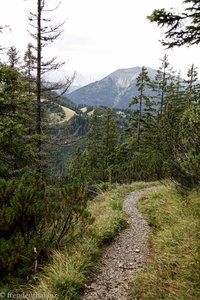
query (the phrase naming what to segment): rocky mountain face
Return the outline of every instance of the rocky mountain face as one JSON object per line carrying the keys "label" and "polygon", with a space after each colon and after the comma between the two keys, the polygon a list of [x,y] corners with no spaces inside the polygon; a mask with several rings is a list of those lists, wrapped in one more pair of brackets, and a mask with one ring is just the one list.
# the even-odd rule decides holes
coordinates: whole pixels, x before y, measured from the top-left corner
{"label": "rocky mountain face", "polygon": [[[118,108],[127,108],[129,103],[133,96],[137,95],[136,79],[141,71],[141,67],[132,67],[134,68],[123,69],[119,69],[102,79],[98,81],[89,84],[68,94],[67,97],[76,104],[83,104],[95,106],[106,106]],[[150,68],[147,68],[150,78],[154,77],[156,71]]]}

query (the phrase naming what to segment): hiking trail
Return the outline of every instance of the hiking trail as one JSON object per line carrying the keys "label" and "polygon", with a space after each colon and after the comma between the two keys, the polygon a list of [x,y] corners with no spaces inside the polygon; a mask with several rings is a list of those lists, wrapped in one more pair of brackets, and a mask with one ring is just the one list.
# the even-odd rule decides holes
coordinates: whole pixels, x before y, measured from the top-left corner
{"label": "hiking trail", "polygon": [[144,264],[149,254],[148,240],[149,232],[149,227],[146,221],[140,212],[136,209],[136,202],[142,195],[148,191],[156,189],[158,187],[152,187],[135,191],[126,196],[123,203],[123,207],[128,217],[128,224],[127,228],[120,232],[111,244],[104,247],[102,256],[99,261],[99,269],[97,273],[91,281],[86,287],[81,298],[83,300],[129,300],[129,291],[130,283],[133,281],[134,275]]}

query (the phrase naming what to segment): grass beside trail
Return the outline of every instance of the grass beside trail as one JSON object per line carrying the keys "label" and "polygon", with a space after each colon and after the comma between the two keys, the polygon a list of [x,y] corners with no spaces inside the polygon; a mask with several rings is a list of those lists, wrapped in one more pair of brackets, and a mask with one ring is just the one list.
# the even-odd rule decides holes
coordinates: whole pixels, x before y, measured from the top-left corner
{"label": "grass beside trail", "polygon": [[[43,273],[38,276],[38,284],[31,287],[28,294],[42,295],[43,299],[65,300],[74,299],[78,299],[80,291],[83,288],[89,277],[92,278],[92,275],[95,270],[97,259],[100,253],[101,245],[105,242],[111,240],[120,230],[126,226],[126,217],[122,209],[122,201],[124,197],[128,192],[157,184],[155,183],[149,183],[140,182],[127,185],[116,185],[107,192],[103,192],[94,199],[89,202],[89,209],[95,218],[95,222],[87,229],[82,237],[72,246],[66,250],[61,252],[57,251],[53,254],[51,262],[43,268]],[[29,296],[29,299],[34,299],[34,297]]]}
{"label": "grass beside trail", "polygon": [[145,215],[152,230],[150,241],[151,249],[152,254],[148,264],[137,275],[132,288],[132,295],[133,299],[150,300],[196,300],[200,299],[200,212],[200,192],[196,191],[189,192],[188,197],[184,198],[179,194],[174,187],[170,186],[146,194],[139,200],[138,205],[140,211]]}

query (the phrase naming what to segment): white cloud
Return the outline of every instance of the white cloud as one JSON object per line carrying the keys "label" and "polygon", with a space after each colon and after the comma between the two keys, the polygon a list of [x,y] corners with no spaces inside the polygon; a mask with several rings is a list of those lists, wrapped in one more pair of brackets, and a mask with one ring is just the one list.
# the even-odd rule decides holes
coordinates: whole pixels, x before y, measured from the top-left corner
{"label": "white cloud", "polygon": [[[162,58],[165,52],[158,40],[164,38],[163,31],[154,24],[149,23],[146,17],[155,9],[164,7],[168,9],[172,6],[180,10],[182,0],[140,0],[140,1],[128,0],[62,0],[61,5],[57,11],[51,15],[56,22],[66,20],[64,27],[64,33],[61,39],[48,49],[48,55],[57,55],[62,60],[69,61],[65,68],[71,72],[75,70],[81,73],[107,74],[119,68],[132,67],[138,65],[145,65],[156,69],[160,63],[159,59]],[[34,11],[36,8],[37,0],[1,0],[1,10],[0,12],[1,24],[10,24],[12,28],[12,34],[8,30],[1,37],[0,45],[6,46],[15,44],[18,49],[23,53],[30,38],[27,33],[27,15],[30,10]],[[198,47],[188,48],[182,48],[169,51],[169,59],[176,69],[181,69],[184,74],[189,66],[193,63],[200,67],[198,55]],[[48,0],[50,4],[55,5],[56,0]]]}

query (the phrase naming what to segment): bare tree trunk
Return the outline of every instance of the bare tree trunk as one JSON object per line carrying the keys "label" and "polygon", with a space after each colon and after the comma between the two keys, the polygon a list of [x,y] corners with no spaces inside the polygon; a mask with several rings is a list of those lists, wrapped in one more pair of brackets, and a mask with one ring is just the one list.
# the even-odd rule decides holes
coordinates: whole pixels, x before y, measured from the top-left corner
{"label": "bare tree trunk", "polygon": [[36,112],[36,134],[40,135],[39,136],[37,141],[37,145],[38,157],[40,164],[41,162],[41,132],[42,134],[41,125],[41,9],[42,11],[41,4],[41,0],[38,0],[37,9],[38,16],[37,17],[37,67],[36,86],[37,93]]}
{"label": "bare tree trunk", "polygon": [[[160,112],[160,114],[162,120],[163,113],[164,99],[165,94],[164,91],[164,87],[162,87],[161,96]],[[165,74],[165,69],[164,67],[163,75],[163,79],[162,80],[164,84],[165,82],[166,78],[165,80],[166,72]]]}
{"label": "bare tree trunk", "polygon": [[138,122],[137,129],[137,146],[139,149],[140,145],[141,129],[142,111],[142,104],[143,92],[142,90],[140,95],[139,110]]}

